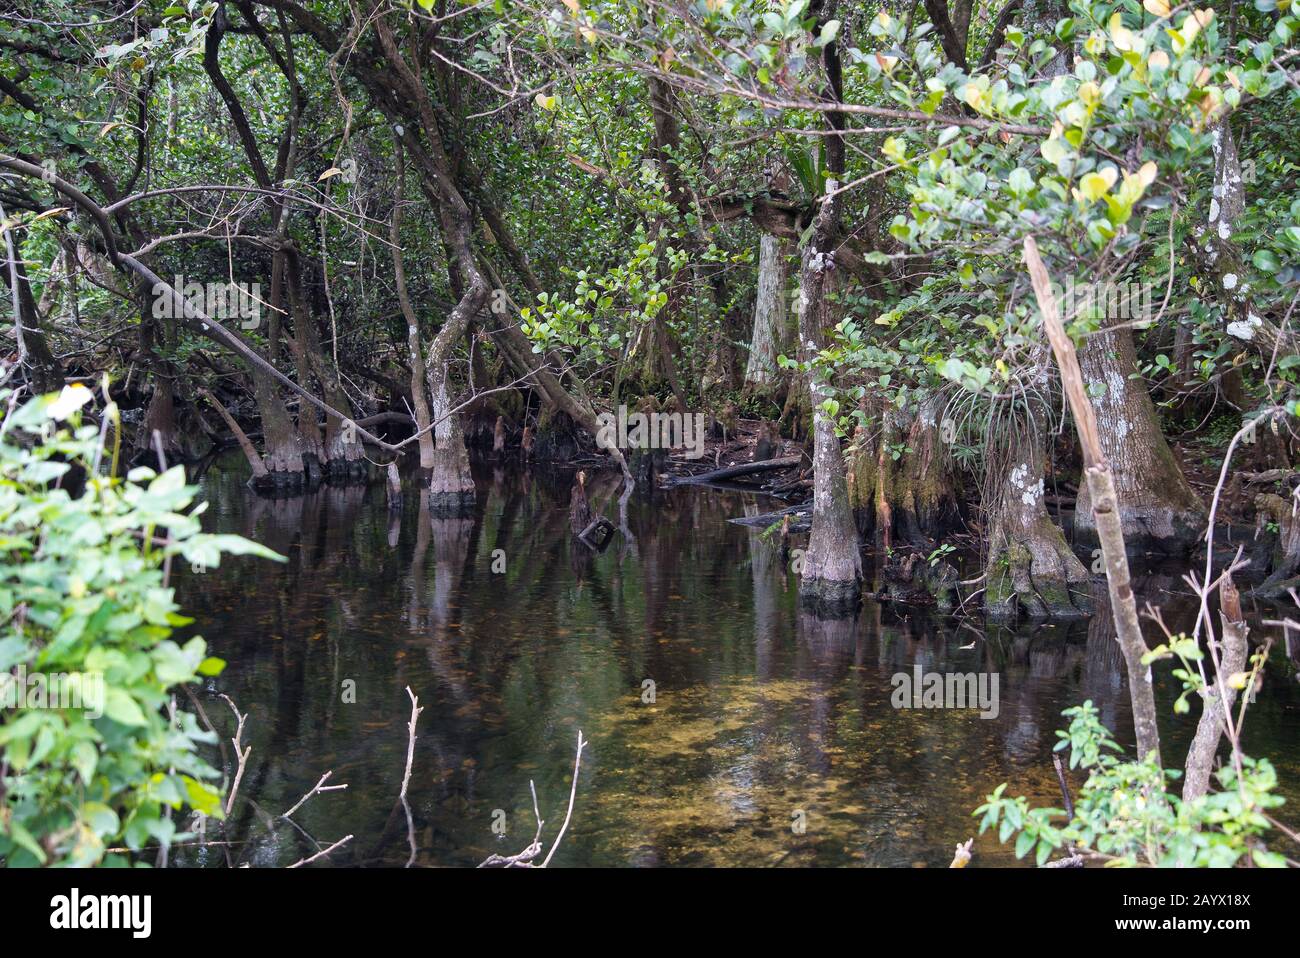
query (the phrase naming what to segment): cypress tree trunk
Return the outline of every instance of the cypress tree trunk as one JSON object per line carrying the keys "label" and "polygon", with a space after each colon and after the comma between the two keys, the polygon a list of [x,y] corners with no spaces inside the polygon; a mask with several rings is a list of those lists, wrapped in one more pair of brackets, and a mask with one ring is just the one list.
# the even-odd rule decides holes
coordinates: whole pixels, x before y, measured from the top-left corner
{"label": "cypress tree trunk", "polygon": [[988,501],[992,503],[988,518],[988,554],[986,564],[986,613],[993,618],[1014,618],[1022,611],[1032,617],[1066,617],[1085,614],[1092,610],[1088,573],[1048,514],[1044,502],[1044,473],[1048,415],[1046,404],[1030,392],[1022,415],[1015,416],[1004,438],[1005,448],[997,455],[988,480]]}
{"label": "cypress tree trunk", "polygon": [[[170,461],[182,457],[184,452],[178,436],[175,415],[175,387],[176,367],[156,352],[156,344],[160,338],[164,347],[176,344],[175,321],[153,317],[151,291],[142,283],[137,283],[136,290],[141,312],[140,335],[141,352],[149,358],[150,373],[153,389],[143,422],[135,439],[136,455],[150,461],[157,460],[157,448],[160,444],[164,455]],[[163,462],[157,461],[157,467],[162,470]],[[154,441],[155,432],[160,440]]]}
{"label": "cypress tree trunk", "polygon": [[919,547],[931,544],[960,524],[960,515],[950,449],[942,436],[940,420],[941,401],[933,396],[923,400],[915,410],[887,407],[879,416],[880,428],[878,434],[857,436],[848,472],[849,497],[860,533],[875,536],[877,545],[885,549],[900,541]]}
{"label": "cypress tree trunk", "polygon": [[304,462],[301,442],[274,382],[263,371],[253,368],[252,376],[263,435],[263,461],[269,473],[269,486],[285,490],[297,490],[302,488],[304,481]]}
{"label": "cypress tree trunk", "polygon": [[1195,247],[1216,291],[1224,311],[1225,331],[1251,349],[1267,363],[1297,352],[1300,347],[1300,338],[1293,332],[1284,330],[1255,310],[1249,286],[1245,281],[1245,264],[1233,238],[1234,226],[1245,210],[1245,188],[1239,158],[1229,122],[1225,117],[1213,129],[1213,148],[1215,160],[1215,178],[1207,227]]}
{"label": "cypress tree trunk", "polygon": [[402,205],[404,201],[405,177],[404,158],[400,139],[394,144],[397,175],[397,191],[390,223],[390,239],[393,245],[392,253],[396,291],[400,307],[408,326],[408,361],[411,371],[412,402],[418,439],[420,466],[425,471],[432,469],[435,458],[434,434],[429,428],[431,420],[425,382],[425,367],[419,332],[419,324],[407,289],[400,235]]}
{"label": "cypress tree trunk", "polygon": [[[1104,389],[1091,389],[1090,401],[1096,415],[1103,454],[1111,464],[1118,498],[1121,527],[1129,551],[1151,548],[1182,554],[1194,548],[1204,527],[1207,511],[1186,480],[1162,432],[1153,402],[1142,378],[1132,378],[1137,366],[1131,331],[1125,326],[1088,337],[1079,354],[1084,381],[1091,386],[1102,385]],[[1089,489],[1085,482],[1079,491],[1074,528],[1090,542],[1098,537]]]}
{"label": "cypress tree trunk", "polygon": [[[849,502],[844,459],[834,420],[821,406],[830,396],[828,385],[812,372],[807,379],[813,414],[814,474],[814,506],[809,544],[804,559],[800,591],[802,601],[822,613],[841,614],[855,610],[859,599],[862,573],[858,536]],[[815,356],[822,344],[824,330],[834,325],[833,308],[829,300],[837,275],[834,262],[838,197],[830,195],[836,181],[828,181],[828,194],[814,224],[812,236],[804,252],[800,276],[799,329],[801,348],[805,362]]]}
{"label": "cypress tree trunk", "polygon": [[[300,404],[296,424],[297,437],[304,466],[304,480],[313,486],[319,483],[325,456],[324,444],[318,411],[314,406]],[[293,335],[288,342],[296,365],[298,383],[310,389],[313,383],[309,353],[310,345],[308,325],[309,321],[297,304],[297,297],[292,290],[292,282],[290,282],[289,304],[293,325]]]}
{"label": "cypress tree trunk", "polygon": [[431,402],[431,415],[434,423],[435,447],[430,477],[430,506],[435,516],[458,516],[471,511],[475,503],[475,489],[463,434],[457,413],[452,412],[452,400],[449,386],[451,354],[455,344],[464,333],[472,316],[485,305],[489,290],[481,275],[476,270],[463,296],[432,343],[427,356],[426,373]]}
{"label": "cypress tree trunk", "polygon": [[[300,261],[295,257],[290,257],[286,271],[288,297],[295,325],[296,357],[303,382],[317,382],[321,395],[329,405],[351,419],[355,418],[351,401],[342,387],[338,372],[323,347],[316,329],[303,282]],[[315,453],[326,474],[338,478],[356,478],[365,474],[363,448],[353,428],[348,427],[342,419],[327,414],[322,433],[315,409],[302,408],[300,412],[299,428],[305,439],[305,453]]]}
{"label": "cypress tree trunk", "polygon": [[774,392],[782,377],[776,359],[785,346],[787,321],[786,286],[789,273],[784,242],[773,236],[765,234],[761,237],[758,271],[758,286],[749,356],[745,374],[745,387],[747,391],[760,394]]}
{"label": "cypress tree trunk", "polygon": [[[20,250],[12,232],[6,230],[4,250],[7,261],[0,269],[0,276],[9,288],[11,305],[14,313],[15,335],[23,368],[23,375],[27,377],[35,394],[58,391],[64,382],[63,370],[51,352],[41,328],[40,318]],[[4,208],[0,205],[0,215],[4,215]]]}
{"label": "cypress tree trunk", "polygon": [[[152,373],[153,387],[152,393],[141,428],[136,438],[136,444],[139,454],[152,460],[157,455],[154,434],[158,433],[164,453],[168,458],[168,465],[174,464],[174,458],[184,458],[184,452],[178,438],[175,416],[174,383],[175,366],[160,361]],[[158,468],[163,468],[160,461]]]}

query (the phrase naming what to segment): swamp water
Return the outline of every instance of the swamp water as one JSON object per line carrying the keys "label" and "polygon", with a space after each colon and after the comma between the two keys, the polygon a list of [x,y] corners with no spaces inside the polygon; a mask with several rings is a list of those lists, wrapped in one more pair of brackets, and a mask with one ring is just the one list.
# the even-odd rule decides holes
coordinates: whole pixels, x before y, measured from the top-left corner
{"label": "swamp water", "polygon": [[[1063,709],[1090,698],[1121,742],[1132,741],[1123,665],[1106,615],[1083,622],[1004,629],[973,620],[901,614],[869,600],[856,620],[823,623],[799,611],[797,578],[761,531],[726,522],[781,506],[760,496],[695,487],[636,494],[629,503],[627,531],[599,556],[571,540],[568,516],[569,476],[481,468],[478,475],[478,513],[473,519],[432,519],[409,489],[400,516],[389,512],[382,486],[335,488],[284,501],[260,498],[247,489],[237,460],[229,457],[201,479],[205,530],[247,535],[289,557],[285,565],[244,557],[207,571],[177,570],[178,602],[228,668],[198,697],[225,739],[234,729],[224,691],[249,715],[244,740],[252,749],[241,790],[261,811],[242,802],[229,836],[255,866],[291,864],[351,833],[355,838],[329,856],[334,865],[475,865],[491,853],[516,854],[537,830],[529,782],[534,780],[548,848],[567,807],[578,729],[587,737],[572,822],[553,863],[559,866],[944,866],[977,825],[971,813],[1000,781],[1038,805],[1061,806],[1050,757]],[[1300,816],[1300,669],[1278,642],[1263,690],[1247,721],[1246,749],[1275,761],[1288,802],[1279,815],[1294,826]],[[997,717],[981,718],[978,709],[897,709],[891,678],[922,672],[998,673]],[[1176,688],[1165,667],[1159,674],[1159,703],[1167,756],[1184,755],[1194,719],[1171,714]],[[411,829],[398,799],[407,753],[410,685],[422,705],[410,785]],[[1187,618],[1185,587],[1172,576],[1146,583],[1175,628]],[[288,821],[267,829],[264,819],[291,808],[327,770],[348,789],[316,795]],[[1014,865],[1012,850],[988,834],[975,840],[973,865]],[[220,849],[178,848],[176,865],[224,864]],[[617,520],[613,486],[596,482],[593,503]]]}

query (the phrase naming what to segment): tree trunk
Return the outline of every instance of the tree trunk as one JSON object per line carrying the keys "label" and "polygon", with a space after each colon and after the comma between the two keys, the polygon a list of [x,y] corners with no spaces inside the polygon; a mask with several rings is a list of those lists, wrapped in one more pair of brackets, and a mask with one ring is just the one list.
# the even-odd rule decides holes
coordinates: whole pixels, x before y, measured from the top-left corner
{"label": "tree trunk", "polygon": [[[175,416],[174,385],[173,379],[175,367],[159,360],[158,367],[152,372],[153,388],[149,404],[140,431],[136,438],[137,453],[142,456],[156,458],[157,454],[155,432],[159,437],[163,451],[170,464],[173,459],[185,457],[178,437]],[[158,468],[164,467],[160,461]]]}
{"label": "tree trunk", "polygon": [[426,372],[436,444],[430,475],[430,505],[437,517],[463,516],[474,508],[475,489],[458,414],[453,412],[449,378],[452,350],[464,333],[472,316],[485,304],[489,291],[481,275],[475,271],[462,298],[450,315],[428,350]]}
{"label": "tree trunk", "polygon": [[890,406],[881,411],[879,433],[856,437],[848,474],[849,497],[861,535],[874,535],[878,546],[886,549],[901,541],[917,547],[927,547],[960,524],[960,514],[949,445],[943,439],[940,421],[941,402],[936,396],[923,400],[915,412]]}
{"label": "tree trunk", "polygon": [[[0,274],[10,291],[10,300],[14,314],[15,334],[24,376],[28,378],[34,393],[41,394],[58,390],[64,383],[63,369],[51,353],[41,328],[40,317],[31,289],[24,262],[13,231],[5,230],[7,263],[0,270]],[[0,216],[4,216],[4,208],[0,205]]]}
{"label": "tree trunk", "polygon": [[787,322],[786,285],[789,273],[786,244],[774,236],[764,234],[761,239],[758,272],[758,286],[749,356],[745,374],[745,388],[749,393],[770,394],[776,390],[781,380],[781,372],[777,365],[777,358],[785,347]]}
{"label": "tree trunk", "polygon": [[[338,371],[322,346],[306,295],[300,261],[291,255],[286,265],[285,276],[290,307],[294,323],[294,349],[301,382],[309,383],[314,379],[325,402],[349,420],[355,420],[352,404],[342,386]],[[326,474],[340,478],[354,478],[364,474],[363,448],[354,429],[346,425],[343,418],[326,413],[323,435],[316,410],[302,407],[299,414],[299,430],[304,442],[304,454],[315,454]]]}
{"label": "tree trunk", "polygon": [[252,471],[252,479],[254,483],[265,482],[269,477],[269,471],[250,440],[238,423],[215,397],[206,388],[200,388],[199,392],[209,403],[219,415],[238,443],[248,462]]}
{"label": "tree trunk", "polygon": [[1218,666],[1214,676],[1208,680],[1208,687],[1201,690],[1202,712],[1185,764],[1183,800],[1188,803],[1208,793],[1216,753],[1237,696],[1237,690],[1228,682],[1231,677],[1246,670],[1248,654],[1248,628],[1242,618],[1238,593],[1229,575],[1220,585],[1221,612],[1221,640],[1218,651]]}
{"label": "tree trunk", "polygon": [[1232,240],[1234,226],[1245,210],[1245,189],[1239,158],[1229,122],[1226,117],[1213,128],[1213,147],[1215,162],[1215,178],[1206,230],[1195,247],[1217,293],[1224,312],[1225,331],[1251,349],[1267,364],[1298,351],[1300,340],[1294,333],[1283,330],[1256,311],[1245,278],[1245,265],[1238,248]]}
{"label": "tree trunk", "polygon": [[1015,618],[1022,610],[1031,617],[1065,617],[1087,614],[1091,609],[1088,573],[1048,514],[1044,502],[1044,452],[1047,442],[1047,408],[1031,392],[1026,398],[1027,409],[1006,428],[1005,448],[991,457],[995,462],[988,483],[987,500],[993,504],[988,517],[988,553],[986,565],[986,612],[992,618]]}
{"label": "tree trunk", "polygon": [[[141,353],[147,358],[153,388],[142,426],[135,438],[136,456],[147,461],[157,461],[159,444],[167,460],[182,457],[183,451],[178,435],[175,417],[175,391],[176,367],[161,356],[155,348],[157,340],[161,338],[163,347],[174,346],[176,341],[176,328],[174,320],[154,318],[152,307],[152,295],[149,287],[142,283],[136,283],[136,291],[141,313],[140,332]],[[163,469],[163,463],[158,460],[158,468]],[[156,443],[155,432],[160,437]]]}
{"label": "tree trunk", "polygon": [[1293,500],[1270,493],[1255,495],[1254,503],[1260,534],[1265,523],[1270,522],[1277,526],[1276,540],[1269,563],[1267,579],[1253,590],[1254,595],[1272,598],[1285,598],[1289,589],[1300,586],[1300,517],[1295,516]]}
{"label": "tree trunk", "polygon": [[[834,419],[821,406],[832,395],[828,385],[814,372],[807,377],[813,415],[814,465],[814,501],[811,531],[800,585],[801,601],[820,612],[840,615],[854,611],[859,601],[862,572],[857,531],[849,503],[845,466]],[[799,337],[805,362],[815,356],[823,343],[823,330],[834,325],[831,296],[837,275],[834,262],[838,198],[829,192],[835,189],[835,180],[828,183],[828,194],[814,224],[813,233],[803,255],[800,277]]]}
{"label": "tree trunk", "polygon": [[[1189,485],[1162,432],[1156,412],[1143,378],[1132,378],[1138,367],[1131,332],[1126,326],[1089,336],[1080,351],[1080,363],[1085,382],[1091,386],[1104,385],[1104,390],[1090,389],[1090,401],[1096,415],[1102,449],[1113,470],[1123,535],[1129,552],[1150,548],[1183,555],[1197,546],[1208,512]],[[1096,541],[1097,535],[1089,491],[1086,482],[1079,491],[1074,528],[1089,541]]]}
{"label": "tree trunk", "polygon": [[390,238],[393,245],[392,253],[396,291],[401,309],[408,326],[408,361],[411,372],[411,390],[416,429],[420,436],[418,443],[421,469],[426,471],[432,470],[435,460],[435,444],[433,432],[429,428],[431,419],[425,381],[425,367],[421,345],[418,319],[411,303],[405,277],[402,248],[400,238],[401,208],[404,201],[404,161],[400,139],[396,144],[397,191],[390,223]]}
{"label": "tree trunk", "polygon": [[270,485],[283,490],[300,490],[304,482],[304,462],[301,442],[274,381],[257,367],[252,367],[251,372],[263,435],[263,460],[269,473]]}

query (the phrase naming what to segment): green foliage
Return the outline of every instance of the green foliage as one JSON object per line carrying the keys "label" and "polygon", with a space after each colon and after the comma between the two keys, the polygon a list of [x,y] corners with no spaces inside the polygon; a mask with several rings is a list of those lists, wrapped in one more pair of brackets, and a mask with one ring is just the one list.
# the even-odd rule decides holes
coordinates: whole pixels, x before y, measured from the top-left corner
{"label": "green foliage", "polygon": [[931,567],[935,566],[949,556],[956,552],[956,548],[952,545],[947,543],[943,543],[929,553],[926,560]]}
{"label": "green foliage", "polygon": [[1216,774],[1220,789],[1188,803],[1172,792],[1171,783],[1179,777],[1178,771],[1159,769],[1153,757],[1143,761],[1126,760],[1089,700],[1062,713],[1071,720],[1068,731],[1058,731],[1057,751],[1069,749],[1069,766],[1090,773],[1075,802],[1073,819],[1056,808],[1032,808],[1025,797],[1006,797],[1006,784],[999,785],[974,814],[981,817],[980,833],[996,827],[1001,843],[1016,835],[1015,853],[1019,859],[1033,851],[1039,866],[1055,851],[1074,847],[1103,857],[1109,866],[1230,867],[1248,859],[1258,867],[1284,867],[1284,857],[1268,850],[1262,840],[1271,827],[1265,812],[1284,803],[1273,791],[1278,783],[1275,770],[1268,760],[1242,757],[1240,778],[1231,762]]}
{"label": "green foliage", "polygon": [[[627,340],[634,339],[638,330],[657,316],[668,302],[667,288],[673,276],[684,264],[682,253],[669,245],[657,251],[655,243],[647,239],[636,247],[629,261],[594,277],[582,269],[576,271],[573,298],[567,299],[545,292],[538,294],[537,305],[521,309],[522,329],[533,341],[536,351],[564,346],[592,361],[611,350],[615,355]],[[661,263],[667,271],[661,276]]]}
{"label": "green foliage", "polygon": [[[179,687],[219,673],[225,663],[208,655],[202,637],[179,644],[170,638],[173,629],[191,622],[179,613],[165,574],[172,560],[217,566],[223,554],[281,557],[238,536],[204,534],[199,529],[203,505],[191,508],[196,488],[187,484],[180,465],[159,475],[146,468],[133,469],[124,481],[100,474],[107,428],[120,429],[114,403],[103,409],[104,430],[82,422],[81,406],[91,399],[90,391],[79,385],[17,405],[14,394],[0,395],[9,407],[0,430],[0,682],[10,675],[45,676],[73,676],[84,691],[80,707],[52,707],[76,700],[36,700],[12,677],[6,690],[14,707],[0,710],[0,859],[10,866],[123,864],[128,857],[108,850],[177,841],[180,813],[189,810],[221,816],[219,776],[199,752],[215,738],[176,702]],[[68,489],[84,476],[84,490],[77,494]]]}

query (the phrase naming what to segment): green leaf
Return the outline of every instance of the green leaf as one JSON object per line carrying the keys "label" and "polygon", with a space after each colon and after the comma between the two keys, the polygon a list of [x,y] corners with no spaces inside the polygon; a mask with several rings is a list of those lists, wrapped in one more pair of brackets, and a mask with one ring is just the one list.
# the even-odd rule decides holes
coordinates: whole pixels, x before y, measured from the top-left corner
{"label": "green leaf", "polygon": [[120,826],[120,821],[116,813],[106,805],[96,802],[87,802],[81,808],[81,818],[91,830],[101,836],[111,836],[117,833]]}
{"label": "green leaf", "polygon": [[1265,248],[1261,248],[1255,252],[1252,258],[1252,262],[1255,267],[1261,271],[1272,274],[1278,272],[1281,268],[1281,262],[1272,250]]}
{"label": "green leaf", "polygon": [[147,724],[147,719],[139,704],[124,689],[111,687],[106,690],[104,709],[104,713],[106,717],[120,724],[132,727],[139,727]]}
{"label": "green leaf", "polygon": [[18,821],[11,820],[8,833],[16,844],[34,856],[40,864],[44,865],[48,860],[46,853],[40,846],[30,832]]}
{"label": "green leaf", "polygon": [[94,775],[99,758],[97,746],[91,741],[82,740],[74,744],[70,752],[70,761],[80,776],[84,785],[89,785]]}
{"label": "green leaf", "polygon": [[825,46],[834,41],[839,31],[841,24],[839,20],[829,20],[823,26],[819,36],[816,41],[815,45],[820,48]]}
{"label": "green leaf", "polygon": [[183,777],[185,785],[188,804],[197,811],[212,817],[221,817],[220,793],[189,775]]}

